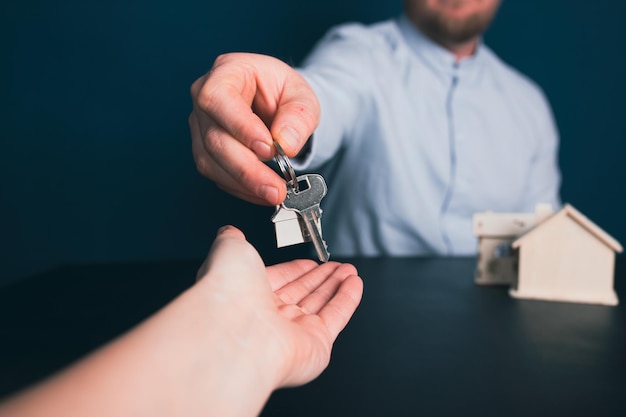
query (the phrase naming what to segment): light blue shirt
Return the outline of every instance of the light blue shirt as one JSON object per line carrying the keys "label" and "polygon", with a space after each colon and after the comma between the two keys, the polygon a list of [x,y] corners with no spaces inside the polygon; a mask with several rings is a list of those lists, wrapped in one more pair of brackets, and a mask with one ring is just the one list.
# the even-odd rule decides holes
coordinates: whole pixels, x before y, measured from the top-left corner
{"label": "light blue shirt", "polygon": [[557,161],[558,135],[549,105],[540,89],[530,80],[501,61],[488,47],[481,43],[472,57],[457,62],[454,55],[421,35],[406,17],[371,25],[347,24],[331,30],[320,42],[299,70],[314,89],[320,101],[322,111],[320,123],[311,140],[309,153],[293,164],[298,172],[321,172],[327,180],[328,193],[322,202],[322,228],[331,254],[341,256],[476,255],[477,241],[472,231],[473,213],[489,210],[501,212],[533,212],[537,203],[551,203],[556,209],[560,204],[558,193],[560,177]]}

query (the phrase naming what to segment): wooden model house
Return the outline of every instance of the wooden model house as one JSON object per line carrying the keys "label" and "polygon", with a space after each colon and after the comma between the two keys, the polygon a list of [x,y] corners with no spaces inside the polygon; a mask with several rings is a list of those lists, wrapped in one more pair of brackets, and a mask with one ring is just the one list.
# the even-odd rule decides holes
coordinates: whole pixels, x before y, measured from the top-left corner
{"label": "wooden model house", "polygon": [[617,305],[618,300],[614,290],[613,278],[616,252],[622,252],[622,247],[619,243],[572,206],[567,203],[562,209],[514,241],[511,246],[518,251],[518,276],[510,291],[512,297],[611,305]]}
{"label": "wooden model house", "polygon": [[538,204],[535,213],[496,213],[491,211],[475,214],[473,219],[474,234],[478,237],[478,254],[477,267],[475,273],[475,284],[486,285],[512,284],[517,280],[518,262],[517,253],[510,247],[514,240],[534,227],[553,213],[550,204]]}

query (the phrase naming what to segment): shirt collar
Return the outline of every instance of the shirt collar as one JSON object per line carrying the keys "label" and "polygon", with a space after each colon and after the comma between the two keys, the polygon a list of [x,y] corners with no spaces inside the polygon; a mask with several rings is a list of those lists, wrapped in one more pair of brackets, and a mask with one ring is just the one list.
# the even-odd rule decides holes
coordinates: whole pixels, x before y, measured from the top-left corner
{"label": "shirt collar", "polygon": [[417,29],[404,13],[398,20],[398,26],[405,40],[409,47],[414,53],[437,73],[447,77],[455,77],[469,80],[474,79],[478,76],[478,69],[484,59],[485,51],[485,47],[481,38],[473,55],[457,62],[455,55],[451,52],[428,38]]}

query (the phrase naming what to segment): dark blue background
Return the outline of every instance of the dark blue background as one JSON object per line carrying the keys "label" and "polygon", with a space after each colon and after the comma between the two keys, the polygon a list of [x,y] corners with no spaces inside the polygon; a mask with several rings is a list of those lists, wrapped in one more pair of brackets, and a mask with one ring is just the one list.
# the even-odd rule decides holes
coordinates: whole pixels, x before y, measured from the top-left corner
{"label": "dark blue background", "polygon": [[[0,249],[0,284],[61,263],[199,258],[205,255],[218,227],[229,222],[242,228],[268,261],[289,257],[299,249],[275,250],[270,208],[251,205],[228,196],[197,174],[191,155],[187,118],[191,105],[188,86],[209,69],[216,55],[230,51],[248,51],[272,54],[296,65],[330,26],[347,21],[375,22],[399,14],[402,2],[380,2],[369,0],[295,2],[284,0],[223,2],[180,0],[175,2],[153,1],[110,1],[100,5],[68,0],[62,2],[28,1],[0,6]],[[551,0],[505,0],[496,20],[485,39],[501,57],[541,84],[552,104],[562,137],[560,159],[564,180],[561,195],[621,242],[626,243],[626,228],[622,192],[626,178],[623,162],[626,135],[624,109],[626,62],[624,55],[626,5],[621,1]]]}

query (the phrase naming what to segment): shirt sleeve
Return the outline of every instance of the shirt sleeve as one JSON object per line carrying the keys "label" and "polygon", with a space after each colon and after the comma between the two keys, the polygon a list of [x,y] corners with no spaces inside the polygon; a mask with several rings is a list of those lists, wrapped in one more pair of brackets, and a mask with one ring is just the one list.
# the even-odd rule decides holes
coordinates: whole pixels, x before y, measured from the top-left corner
{"label": "shirt sleeve", "polygon": [[534,205],[538,203],[550,203],[554,210],[558,210],[562,204],[559,193],[561,181],[561,174],[558,165],[559,135],[552,111],[547,99],[542,91],[537,87],[538,93],[537,106],[536,108],[538,117],[537,130],[537,149],[531,165],[530,170],[527,193],[526,193],[531,211],[534,211]]}
{"label": "shirt sleeve", "polygon": [[329,161],[353,137],[352,133],[370,101],[372,77],[367,73],[368,65],[367,41],[372,36],[361,24],[347,24],[331,30],[317,45],[298,70],[316,93],[321,109],[320,123],[309,140],[308,148],[298,157],[291,160],[297,170],[314,169]]}

